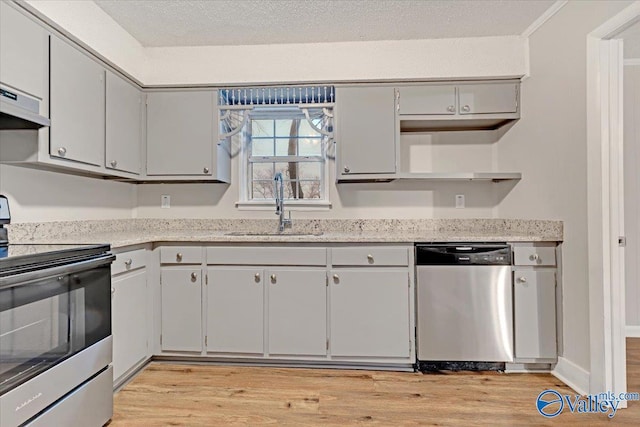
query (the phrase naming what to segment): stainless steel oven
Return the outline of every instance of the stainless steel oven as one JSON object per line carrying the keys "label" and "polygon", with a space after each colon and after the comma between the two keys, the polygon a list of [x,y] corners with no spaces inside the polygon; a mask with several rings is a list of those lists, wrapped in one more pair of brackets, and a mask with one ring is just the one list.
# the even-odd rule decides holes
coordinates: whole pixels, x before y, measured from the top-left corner
{"label": "stainless steel oven", "polygon": [[[111,330],[110,265],[114,258],[108,246],[70,247],[30,245],[9,245],[7,257],[0,259],[0,424],[4,427],[23,425],[100,425],[106,423],[112,415]],[[91,405],[85,404],[92,399],[96,401]]]}

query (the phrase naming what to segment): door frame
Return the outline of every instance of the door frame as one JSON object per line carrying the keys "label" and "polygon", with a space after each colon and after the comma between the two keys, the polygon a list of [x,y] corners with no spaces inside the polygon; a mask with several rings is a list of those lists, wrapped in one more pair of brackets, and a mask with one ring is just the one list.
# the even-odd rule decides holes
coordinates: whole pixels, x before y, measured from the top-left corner
{"label": "door frame", "polygon": [[[589,277],[590,341],[590,379],[589,390],[591,394],[607,391],[626,392],[626,361],[624,248],[619,245],[618,238],[624,235],[623,121],[623,60],[622,41],[614,38],[623,31],[640,20],[640,1],[636,1],[587,35],[587,160]],[[621,402],[621,407],[626,407],[626,402]]]}

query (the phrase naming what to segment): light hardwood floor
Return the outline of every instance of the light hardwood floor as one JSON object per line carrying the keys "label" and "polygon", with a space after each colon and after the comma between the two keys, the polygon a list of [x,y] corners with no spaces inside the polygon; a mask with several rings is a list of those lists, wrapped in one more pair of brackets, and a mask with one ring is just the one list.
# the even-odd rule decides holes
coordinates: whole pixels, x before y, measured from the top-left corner
{"label": "light hardwood floor", "polygon": [[[141,374],[115,395],[114,416],[110,426],[155,426],[174,425],[184,426],[269,425],[314,426],[376,425],[380,426],[425,425],[483,426],[492,425],[572,425],[587,426],[640,425],[640,402],[629,402],[629,409],[619,410],[612,420],[605,415],[573,414],[566,409],[557,418],[545,419],[535,409],[536,398],[541,391],[551,387],[564,395],[574,393],[551,375],[539,374],[463,373],[429,374],[371,371],[315,369],[292,369],[249,367],[232,367],[151,363]],[[640,339],[628,339],[628,391],[640,392]]]}

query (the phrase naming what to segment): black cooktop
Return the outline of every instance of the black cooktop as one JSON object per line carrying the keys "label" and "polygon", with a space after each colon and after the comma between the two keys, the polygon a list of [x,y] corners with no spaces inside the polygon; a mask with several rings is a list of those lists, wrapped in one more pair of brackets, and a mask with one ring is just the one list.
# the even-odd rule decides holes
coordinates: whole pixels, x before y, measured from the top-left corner
{"label": "black cooktop", "polygon": [[105,244],[10,244],[8,246],[0,247],[0,275],[8,272],[12,270],[34,267],[45,267],[54,264],[62,264],[83,258],[89,257],[105,253],[110,250],[110,245]]}

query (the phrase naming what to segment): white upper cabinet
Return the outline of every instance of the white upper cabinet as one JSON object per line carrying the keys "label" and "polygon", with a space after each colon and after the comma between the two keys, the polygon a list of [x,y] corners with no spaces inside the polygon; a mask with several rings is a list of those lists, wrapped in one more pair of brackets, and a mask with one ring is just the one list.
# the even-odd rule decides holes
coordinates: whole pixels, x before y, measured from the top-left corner
{"label": "white upper cabinet", "polygon": [[456,96],[456,87],[452,85],[435,85],[431,86],[420,86],[404,87],[399,89],[399,97],[398,102],[400,114],[440,115],[451,115],[456,114],[457,107]]}
{"label": "white upper cabinet", "polygon": [[50,153],[53,156],[97,166],[104,166],[105,134],[105,69],[98,63],[70,45],[55,37],[51,37],[50,78],[51,82],[50,111],[51,120],[50,137]]}
{"label": "white upper cabinet", "polygon": [[458,87],[459,93],[459,114],[492,114],[515,113],[518,111],[518,83],[508,82],[510,83],[490,83],[461,85]]}
{"label": "white upper cabinet", "polygon": [[139,89],[110,71],[106,72],[106,161],[105,168],[113,169],[136,174],[140,174],[141,146],[143,131],[143,94]]}
{"label": "white upper cabinet", "polygon": [[337,176],[341,177],[362,174],[392,174],[396,172],[395,90],[391,87],[345,87],[336,89],[336,128],[337,136],[336,140],[339,152]]}
{"label": "white upper cabinet", "polygon": [[48,34],[43,28],[13,8],[3,1],[0,5],[0,83],[14,88],[41,99],[45,98],[46,90],[48,51]]}
{"label": "white upper cabinet", "polygon": [[173,91],[149,93],[147,99],[147,175],[209,177],[214,175],[216,151],[218,140],[218,128],[215,105],[218,91],[207,90],[205,91]]}

